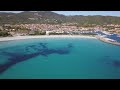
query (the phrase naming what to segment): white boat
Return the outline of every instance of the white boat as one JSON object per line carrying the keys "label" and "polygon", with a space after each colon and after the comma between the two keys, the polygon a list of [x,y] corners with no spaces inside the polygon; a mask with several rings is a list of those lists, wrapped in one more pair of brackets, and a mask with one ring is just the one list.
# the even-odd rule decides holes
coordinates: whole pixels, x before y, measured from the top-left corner
{"label": "white boat", "polygon": [[109,33],[110,32],[103,31],[104,34],[109,35],[113,35]]}
{"label": "white boat", "polygon": [[120,37],[120,35],[117,35],[117,37]]}

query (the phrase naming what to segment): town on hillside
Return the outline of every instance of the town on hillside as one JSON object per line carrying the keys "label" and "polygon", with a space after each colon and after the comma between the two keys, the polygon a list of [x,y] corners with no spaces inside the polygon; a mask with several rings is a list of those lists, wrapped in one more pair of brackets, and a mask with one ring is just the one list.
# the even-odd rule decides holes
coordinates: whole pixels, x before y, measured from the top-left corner
{"label": "town on hillside", "polygon": [[[3,36],[11,35],[12,36],[18,36],[33,35],[62,35],[60,34],[65,35],[82,35],[80,34],[85,35],[95,35],[95,32],[99,30],[101,31],[105,31],[109,33],[113,33],[120,34],[120,25],[111,24],[105,25],[97,25],[93,24],[86,26],[80,26],[76,23],[65,23],[61,24],[17,24],[13,25],[9,24],[5,24],[1,26],[0,27],[0,31],[5,33],[3,33],[3,34]],[[8,34],[6,35],[4,35],[4,34]],[[0,35],[2,36],[2,34]]]}
{"label": "town on hillside", "polygon": [[1,12],[0,15],[0,37],[13,36],[17,36],[34,35],[70,35],[81,35],[79,34],[86,35],[95,35],[95,32],[99,30],[102,31],[104,31],[108,33],[120,34],[120,17],[110,16],[102,16],[98,15],[94,16],[85,16],[79,15],[71,16],[67,16],[59,14],[49,11],[38,11],[34,12],[30,11],[24,11],[26,12],[16,13],[5,13]]}

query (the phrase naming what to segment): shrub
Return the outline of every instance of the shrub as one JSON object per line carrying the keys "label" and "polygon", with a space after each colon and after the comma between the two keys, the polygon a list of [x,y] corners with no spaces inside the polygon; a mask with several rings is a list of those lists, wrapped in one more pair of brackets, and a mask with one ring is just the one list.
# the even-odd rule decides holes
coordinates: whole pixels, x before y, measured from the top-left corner
{"label": "shrub", "polygon": [[0,36],[4,37],[8,36],[12,36],[6,31],[0,31]]}

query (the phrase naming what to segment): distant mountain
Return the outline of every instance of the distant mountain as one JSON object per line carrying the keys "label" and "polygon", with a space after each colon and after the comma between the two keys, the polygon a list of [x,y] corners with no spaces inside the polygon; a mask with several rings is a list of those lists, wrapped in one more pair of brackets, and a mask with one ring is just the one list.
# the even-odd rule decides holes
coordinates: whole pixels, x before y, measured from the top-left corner
{"label": "distant mountain", "polygon": [[48,24],[48,23],[52,24],[56,24],[69,22],[75,22],[81,24],[120,24],[120,17],[110,16],[102,16],[98,15],[94,16],[84,16],[80,15],[70,16],[61,15],[50,11],[33,11],[35,12],[29,11],[24,11],[26,12],[16,13],[6,13],[0,12],[0,24],[19,24],[24,23],[22,24],[27,23],[44,23]]}
{"label": "distant mountain", "polygon": [[57,14],[53,12],[48,11],[44,11],[34,12],[24,11],[26,12],[16,13],[0,13],[0,24],[8,23],[12,24],[19,23],[54,23],[52,24],[56,23],[60,23],[64,21],[61,20],[63,20],[67,17],[66,16]]}

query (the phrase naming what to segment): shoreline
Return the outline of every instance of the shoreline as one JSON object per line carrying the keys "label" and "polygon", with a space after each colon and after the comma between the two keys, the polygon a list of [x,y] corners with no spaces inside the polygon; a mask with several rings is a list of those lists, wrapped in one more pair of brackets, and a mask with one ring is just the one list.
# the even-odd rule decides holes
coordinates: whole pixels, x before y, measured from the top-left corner
{"label": "shoreline", "polygon": [[90,36],[78,35],[80,36],[74,35],[47,35],[49,36],[45,35],[41,36],[43,35],[39,36],[21,36],[7,37],[0,37],[0,42],[3,41],[7,41],[16,40],[27,39],[40,38],[83,38],[96,39],[96,37]]}
{"label": "shoreline", "polygon": [[115,45],[120,46],[120,43],[116,42],[117,41],[112,41],[112,40],[104,37],[98,36],[92,36],[78,35],[42,35],[40,36],[21,36],[7,37],[0,37],[0,42],[9,41],[18,40],[31,39],[44,38],[80,38],[93,39],[97,39],[101,41],[106,43]]}

